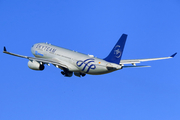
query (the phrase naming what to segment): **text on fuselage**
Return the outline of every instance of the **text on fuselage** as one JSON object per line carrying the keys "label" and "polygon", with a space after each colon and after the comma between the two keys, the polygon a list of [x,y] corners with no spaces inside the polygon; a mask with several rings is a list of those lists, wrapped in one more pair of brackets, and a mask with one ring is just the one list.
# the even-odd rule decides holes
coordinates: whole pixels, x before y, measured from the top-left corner
{"label": "text on fuselage", "polygon": [[48,51],[53,53],[57,50],[48,46],[40,45],[42,44],[37,44],[36,48],[47,51]]}

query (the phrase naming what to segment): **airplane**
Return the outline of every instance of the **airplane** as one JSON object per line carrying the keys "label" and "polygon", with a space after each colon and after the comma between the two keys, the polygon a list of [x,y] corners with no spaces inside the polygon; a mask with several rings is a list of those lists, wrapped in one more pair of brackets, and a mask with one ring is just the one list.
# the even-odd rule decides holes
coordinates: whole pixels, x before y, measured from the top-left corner
{"label": "airplane", "polygon": [[[135,65],[138,63],[148,61],[159,60],[173,58],[177,53],[177,52],[172,55],[168,57],[153,58],[143,59],[135,59],[121,60],[122,55],[127,37],[127,34],[122,34],[122,35],[111,51],[108,56],[103,59],[98,58],[93,56],[94,55],[88,55],[84,54],[74,51],[60,47],[46,43],[38,43],[33,45],[31,49],[32,54],[36,57],[33,57],[25,56],[21,55],[12,53],[7,51],[6,47],[4,47],[4,49],[3,53],[4,53],[15,56],[28,59],[28,67],[33,70],[37,70],[41,71],[44,70],[45,66],[46,65],[50,66],[50,64],[54,65],[56,67],[62,69],[61,74],[65,76],[66,77],[70,77],[74,74],[74,75],[79,77],[83,77],[87,74],[94,75],[99,75],[114,72],[112,71],[120,70],[124,68],[141,67],[151,67],[149,66],[139,65]],[[129,66],[125,65],[128,64],[133,64]]]}

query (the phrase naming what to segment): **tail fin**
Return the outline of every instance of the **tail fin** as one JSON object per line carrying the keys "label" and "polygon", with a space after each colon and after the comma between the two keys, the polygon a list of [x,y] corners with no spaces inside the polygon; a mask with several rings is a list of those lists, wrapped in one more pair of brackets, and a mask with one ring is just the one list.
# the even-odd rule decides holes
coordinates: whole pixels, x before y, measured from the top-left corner
{"label": "tail fin", "polygon": [[106,61],[114,63],[119,64],[121,59],[122,55],[126,40],[127,36],[126,34],[122,34],[122,35],[114,47],[110,53],[104,60],[106,60]]}

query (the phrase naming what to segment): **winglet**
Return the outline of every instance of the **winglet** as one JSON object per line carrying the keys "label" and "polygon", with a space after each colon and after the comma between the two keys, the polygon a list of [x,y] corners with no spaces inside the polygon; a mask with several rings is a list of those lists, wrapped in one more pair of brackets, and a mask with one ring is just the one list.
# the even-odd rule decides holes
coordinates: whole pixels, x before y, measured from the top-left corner
{"label": "winglet", "polygon": [[7,51],[5,45],[4,47],[4,51]]}
{"label": "winglet", "polygon": [[178,52],[175,53],[169,57],[174,57],[177,53]]}

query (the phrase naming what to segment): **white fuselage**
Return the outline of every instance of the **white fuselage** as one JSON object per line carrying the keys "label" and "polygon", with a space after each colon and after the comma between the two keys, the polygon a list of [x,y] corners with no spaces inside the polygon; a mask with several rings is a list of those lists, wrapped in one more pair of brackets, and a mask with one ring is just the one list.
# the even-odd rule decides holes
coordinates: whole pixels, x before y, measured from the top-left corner
{"label": "white fuselage", "polygon": [[[108,62],[102,59],[97,58],[92,55],[88,55],[80,53],[67,49],[44,43],[37,43],[36,45],[35,43],[31,49],[32,54],[36,57],[40,58],[44,58],[56,61],[64,65],[69,69],[67,70],[74,72],[78,72],[82,73],[91,74],[95,75],[108,73],[113,71],[118,70],[122,68],[120,65],[113,63]],[[64,68],[60,67],[59,68],[63,69]],[[57,67],[59,66],[55,66]]]}

